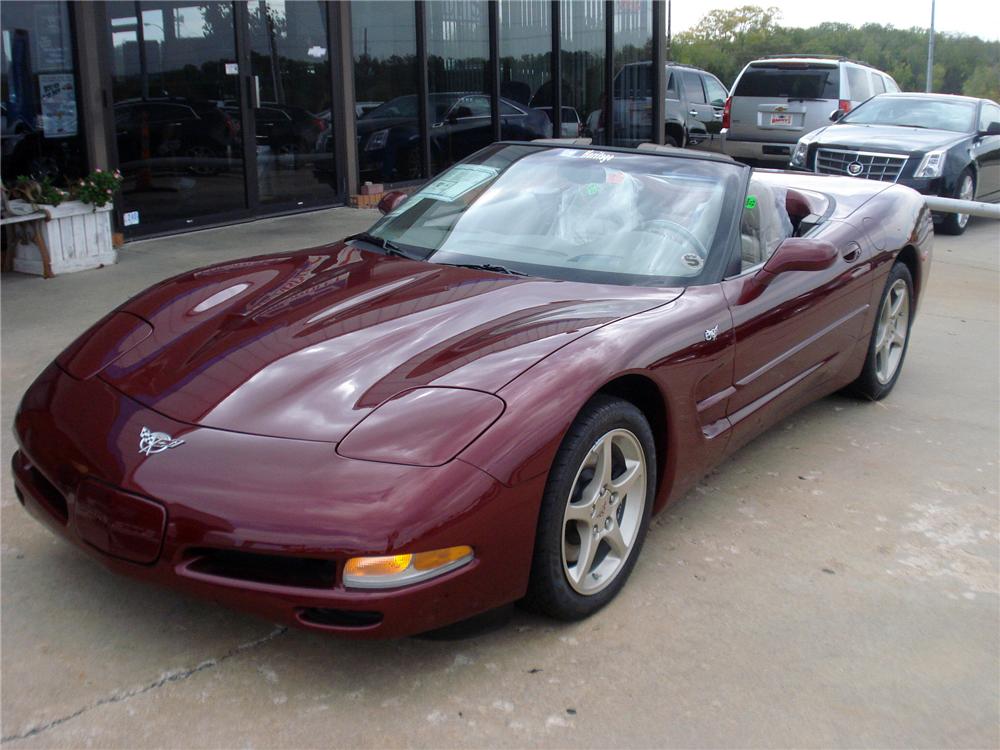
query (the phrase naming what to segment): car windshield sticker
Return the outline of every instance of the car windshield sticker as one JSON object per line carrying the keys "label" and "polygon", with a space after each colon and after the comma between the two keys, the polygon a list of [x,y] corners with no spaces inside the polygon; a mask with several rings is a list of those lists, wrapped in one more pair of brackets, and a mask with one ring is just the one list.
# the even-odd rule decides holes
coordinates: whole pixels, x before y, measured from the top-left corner
{"label": "car windshield sticker", "polygon": [[625,179],[625,173],[617,170],[615,170],[608,173],[606,181],[610,184],[622,184]]}
{"label": "car windshield sticker", "polygon": [[685,253],[682,257],[683,262],[688,266],[694,269],[699,269],[704,265],[701,257],[693,253]]}
{"label": "car windshield sticker", "polygon": [[565,149],[560,149],[555,153],[560,157],[593,160],[603,164],[612,160],[615,158],[615,154],[601,151],[593,151],[582,149]]}
{"label": "car windshield sticker", "polygon": [[748,195],[746,199],[745,206],[746,209],[749,210],[756,208],[757,204],[757,198],[752,195]]}
{"label": "car windshield sticker", "polygon": [[462,165],[452,169],[444,176],[434,181],[418,194],[420,198],[428,198],[448,202],[455,200],[471,190],[495,178],[500,173],[497,169],[481,165]]}
{"label": "car windshield sticker", "polygon": [[588,183],[584,188],[584,192],[589,196],[593,196],[597,194],[600,190],[599,184],[594,183]]}

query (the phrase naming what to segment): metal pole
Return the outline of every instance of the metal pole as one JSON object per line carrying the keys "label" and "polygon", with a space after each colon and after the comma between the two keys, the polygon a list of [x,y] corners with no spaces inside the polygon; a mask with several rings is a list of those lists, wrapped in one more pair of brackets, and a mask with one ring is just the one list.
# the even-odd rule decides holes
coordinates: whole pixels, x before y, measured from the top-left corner
{"label": "metal pole", "polygon": [[666,60],[668,61],[672,60],[672,0],[667,0],[667,22],[666,45]]}
{"label": "metal pole", "polygon": [[931,0],[931,18],[928,47],[927,71],[926,78],[926,92],[931,94],[933,86],[933,69],[935,38],[935,0]]}
{"label": "metal pole", "polygon": [[966,214],[985,218],[1000,219],[1000,204],[992,204],[983,202],[931,196],[925,196],[924,199],[927,206],[933,211],[944,213]]}

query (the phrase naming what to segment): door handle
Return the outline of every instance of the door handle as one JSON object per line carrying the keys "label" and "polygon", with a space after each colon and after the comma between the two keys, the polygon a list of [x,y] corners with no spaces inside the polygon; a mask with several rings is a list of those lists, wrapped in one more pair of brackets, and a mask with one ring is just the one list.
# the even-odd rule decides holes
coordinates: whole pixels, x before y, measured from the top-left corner
{"label": "door handle", "polygon": [[841,253],[843,259],[848,262],[852,262],[859,257],[861,250],[860,246],[858,243],[851,241],[843,249]]}
{"label": "door handle", "polygon": [[699,115],[698,114],[697,110],[691,109],[688,114],[693,117],[697,117]]}

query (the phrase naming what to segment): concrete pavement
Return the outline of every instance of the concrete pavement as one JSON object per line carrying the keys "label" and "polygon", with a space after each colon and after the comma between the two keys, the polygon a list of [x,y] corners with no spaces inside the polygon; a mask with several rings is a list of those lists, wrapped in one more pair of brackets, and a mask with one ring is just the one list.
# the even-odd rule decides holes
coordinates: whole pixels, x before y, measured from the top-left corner
{"label": "concrete pavement", "polygon": [[244,255],[319,244],[367,227],[375,213],[337,210],[128,245],[116,267],[47,280],[7,274],[2,281],[2,632],[2,736],[8,747],[661,747],[1000,747],[1000,639],[998,477],[1000,393],[1000,224],[974,219],[963,238],[938,237],[936,258],[901,380],[888,400],[871,405],[835,395],[809,407],[745,448],[654,521],[638,566],[623,594],[600,614],[580,624],[556,624],[513,609],[444,637],[362,644],[280,627],[113,575],[30,520],[15,500],[6,463],[14,448],[8,431],[19,398],[33,377],[76,335],[118,302],[159,279],[192,267]]}

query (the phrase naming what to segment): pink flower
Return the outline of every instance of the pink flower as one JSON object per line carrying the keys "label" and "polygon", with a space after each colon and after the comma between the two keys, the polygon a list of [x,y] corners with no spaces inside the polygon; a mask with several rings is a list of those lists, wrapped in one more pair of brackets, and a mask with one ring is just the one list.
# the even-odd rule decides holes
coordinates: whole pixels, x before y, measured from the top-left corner
{"label": "pink flower", "polygon": [[103,171],[99,168],[96,168],[95,171],[96,173],[100,173]]}
{"label": "pink flower", "polygon": [[113,194],[112,193],[112,190],[109,189],[105,192],[109,195]]}

